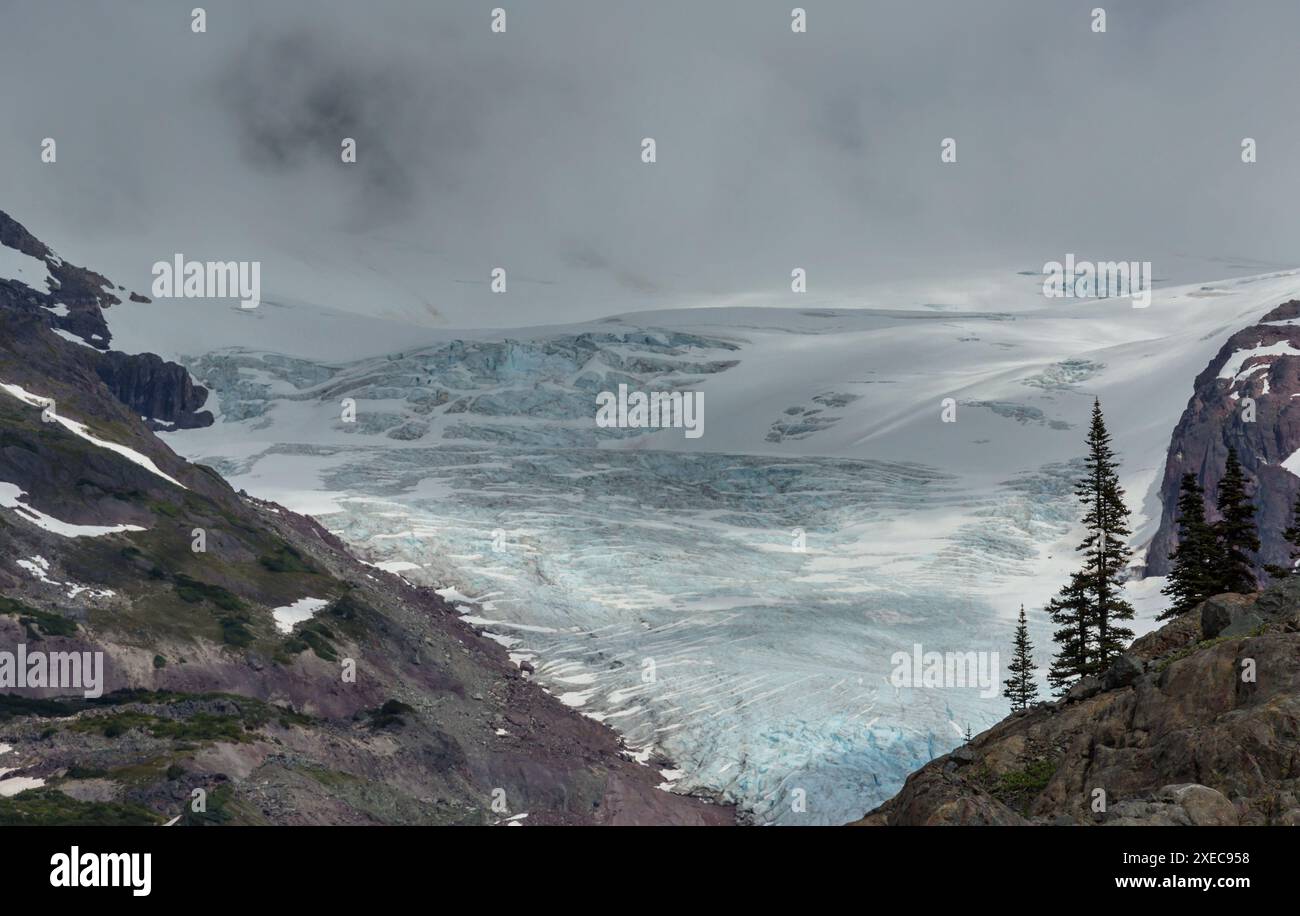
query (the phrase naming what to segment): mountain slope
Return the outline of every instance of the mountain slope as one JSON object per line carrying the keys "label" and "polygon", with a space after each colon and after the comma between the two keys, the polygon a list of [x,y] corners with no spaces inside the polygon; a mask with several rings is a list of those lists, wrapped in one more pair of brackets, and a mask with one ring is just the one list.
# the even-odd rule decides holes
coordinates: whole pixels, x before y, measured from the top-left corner
{"label": "mountain slope", "polygon": [[[0,823],[92,821],[230,823],[729,823],[730,809],[658,790],[658,767],[635,763],[612,731],[573,712],[532,683],[500,645],[469,628],[439,596],[354,559],[341,542],[309,518],[235,492],[213,470],[179,459],[149,428],[202,424],[203,393],[175,363],[102,351],[102,306],[122,304],[104,290],[67,301],[72,268],[50,262],[48,250],[4,216],[0,238],[30,277],[43,272],[66,278],[45,292],[17,279],[0,283],[0,651],[103,653],[103,678],[96,690],[38,685],[0,691]],[[192,807],[195,790],[205,792],[206,811]]]}

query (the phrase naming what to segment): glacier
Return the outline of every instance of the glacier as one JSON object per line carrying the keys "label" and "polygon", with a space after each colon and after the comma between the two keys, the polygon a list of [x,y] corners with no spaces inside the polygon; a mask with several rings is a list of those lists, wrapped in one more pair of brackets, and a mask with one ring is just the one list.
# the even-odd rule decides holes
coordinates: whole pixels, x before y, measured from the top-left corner
{"label": "glacier", "polygon": [[[273,329],[293,323],[270,314],[266,334],[221,332],[173,351],[214,395],[215,426],[161,434],[179,453],[214,466],[238,488],[315,515],[371,562],[447,594],[469,623],[486,629],[557,698],[616,729],[638,760],[667,755],[664,788],[733,800],[757,824],[832,824],[852,820],[894,793],[909,772],[1006,715],[1006,702],[969,687],[895,687],[890,677],[895,652],[1008,652],[1015,614],[1025,604],[1041,666],[1051,657],[1050,626],[1041,609],[1074,565],[1078,515],[1072,491],[1093,396],[1101,398],[1120,458],[1139,548],[1159,519],[1158,478],[1172,429],[1199,372],[1228,335],[1295,293],[1294,272],[1158,289],[1149,309],[1107,299],[1044,306],[1035,281],[1012,277],[1000,308],[706,308],[650,312],[567,326],[457,332],[438,329],[368,339],[366,320],[330,317],[331,327],[356,335],[353,350],[388,350],[352,359],[340,343],[311,352]],[[677,430],[604,429],[595,425],[595,394],[619,386],[705,393],[706,435],[693,441]],[[1160,608],[1159,580],[1141,579],[1140,558],[1129,586],[1145,631]],[[950,398],[957,422],[941,419]]]}

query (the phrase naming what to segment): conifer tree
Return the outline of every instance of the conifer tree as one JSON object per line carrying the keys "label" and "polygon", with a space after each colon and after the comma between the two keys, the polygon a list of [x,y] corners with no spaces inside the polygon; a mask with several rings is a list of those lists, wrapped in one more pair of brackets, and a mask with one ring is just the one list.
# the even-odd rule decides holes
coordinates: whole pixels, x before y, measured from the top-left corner
{"label": "conifer tree", "polygon": [[1117,458],[1111,447],[1099,402],[1095,399],[1088,439],[1089,454],[1085,459],[1086,476],[1077,484],[1076,495],[1088,509],[1083,522],[1089,533],[1080,548],[1085,556],[1084,574],[1089,588],[1090,610],[1096,641],[1091,673],[1100,674],[1122,653],[1134,633],[1121,623],[1134,618],[1133,607],[1122,597],[1123,577],[1132,553],[1125,540],[1131,532],[1128,526],[1129,511],[1124,502],[1124,492],[1119,483]]}
{"label": "conifer tree", "polygon": [[1010,701],[1013,710],[1023,710],[1038,698],[1038,689],[1035,679],[1036,667],[1032,659],[1033,648],[1028,635],[1026,614],[1022,603],[1014,639],[1014,652],[1012,660],[1008,667],[1011,677],[1004,681],[1005,688],[1002,695]]}
{"label": "conifer tree", "polygon": [[1048,682],[1058,695],[1065,693],[1074,682],[1092,671],[1091,656],[1092,643],[1086,579],[1082,573],[1073,573],[1070,582],[1049,602],[1046,609],[1054,623],[1060,627],[1052,634],[1059,651],[1054,655],[1048,674]]}
{"label": "conifer tree", "polygon": [[1214,531],[1205,518],[1204,491],[1193,473],[1188,472],[1182,476],[1178,506],[1178,545],[1169,558],[1173,561],[1163,593],[1171,599],[1171,606],[1159,616],[1161,620],[1188,612],[1201,602],[1219,592],[1216,567],[1219,551]]}
{"label": "conifer tree", "polygon": [[1084,556],[1083,566],[1047,607],[1054,621],[1062,626],[1055,634],[1059,649],[1049,672],[1049,680],[1058,692],[1064,692],[1078,677],[1102,674],[1121,652],[1133,634],[1122,622],[1133,619],[1133,607],[1122,597],[1123,576],[1132,552],[1124,540],[1130,534],[1127,509],[1117,473],[1118,464],[1099,404],[1095,399],[1088,437],[1084,476],[1078,481],[1075,493],[1086,510],[1083,521],[1088,534],[1078,549]]}
{"label": "conifer tree", "polygon": [[[1291,525],[1283,531],[1283,538],[1296,549],[1291,551],[1290,556],[1293,561],[1300,559],[1300,495],[1299,493],[1293,506],[1293,513]],[[1292,563],[1291,570],[1296,565]]]}
{"label": "conifer tree", "polygon": [[1254,520],[1255,508],[1246,490],[1246,478],[1235,449],[1229,448],[1224,475],[1219,484],[1219,492],[1216,506],[1222,519],[1213,526],[1218,543],[1217,567],[1215,571],[1219,591],[1245,593],[1253,592],[1257,586],[1250,554],[1258,552],[1260,544]]}

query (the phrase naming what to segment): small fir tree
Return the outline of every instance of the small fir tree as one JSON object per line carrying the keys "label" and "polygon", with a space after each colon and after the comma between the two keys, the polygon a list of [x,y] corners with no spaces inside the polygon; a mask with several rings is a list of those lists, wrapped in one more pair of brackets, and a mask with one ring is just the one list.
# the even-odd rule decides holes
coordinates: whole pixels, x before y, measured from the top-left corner
{"label": "small fir tree", "polygon": [[1204,491],[1193,473],[1187,472],[1182,476],[1178,506],[1178,545],[1170,557],[1173,562],[1166,584],[1160,591],[1171,599],[1170,607],[1159,616],[1161,620],[1188,612],[1204,600],[1219,592],[1215,569],[1218,550],[1215,533],[1205,517]]}
{"label": "small fir tree", "polygon": [[1221,517],[1214,527],[1218,545],[1218,553],[1215,574],[1219,591],[1245,593],[1253,592],[1257,586],[1251,555],[1259,550],[1260,544],[1254,520],[1255,508],[1247,490],[1246,478],[1235,449],[1230,447],[1223,477],[1220,481],[1217,508]]}
{"label": "small fir tree", "polygon": [[1022,603],[1015,633],[1013,657],[1008,667],[1011,676],[1004,683],[1003,696],[1009,700],[1013,710],[1024,710],[1037,699],[1036,667],[1032,658],[1033,648],[1028,635],[1026,614]]}

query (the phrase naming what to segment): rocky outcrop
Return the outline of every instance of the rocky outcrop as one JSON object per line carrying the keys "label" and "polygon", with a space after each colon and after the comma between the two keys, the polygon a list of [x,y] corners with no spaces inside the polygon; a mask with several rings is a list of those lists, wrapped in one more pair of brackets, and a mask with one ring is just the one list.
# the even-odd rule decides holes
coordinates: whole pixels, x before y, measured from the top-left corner
{"label": "rocky outcrop", "polygon": [[42,242],[34,236],[23,226],[4,212],[0,210],[0,244],[37,259],[46,260],[53,256],[53,252]]}
{"label": "rocky outcrop", "polygon": [[1280,534],[1290,523],[1295,496],[1300,492],[1300,478],[1281,465],[1300,449],[1300,407],[1294,399],[1300,392],[1300,300],[1292,300],[1275,308],[1257,324],[1234,334],[1194,382],[1193,394],[1174,431],[1161,484],[1162,519],[1147,556],[1147,574],[1166,575],[1177,534],[1175,515],[1181,476],[1190,470],[1206,490],[1209,520],[1218,519],[1213,507],[1229,447],[1235,447],[1255,495],[1262,547],[1259,556],[1260,571],[1265,564],[1289,565],[1291,548]]}
{"label": "rocky outcrop", "polygon": [[1300,823],[1300,581],[1286,580],[1255,596],[1222,595],[1136,641],[1109,672],[1061,698],[1012,715],[952,753],[932,761],[909,778],[900,793],[857,823],[864,825],[1025,824],[1267,825]]}
{"label": "rocky outcrop", "polygon": [[[210,426],[213,421],[212,413],[202,410],[208,394],[183,367],[152,354],[131,354],[108,350],[111,335],[102,310],[120,303],[109,280],[96,272],[67,263],[13,219],[0,210],[0,244],[44,262],[48,275],[46,291],[15,280],[0,277],[0,315],[9,334],[35,335],[37,325],[70,335],[87,345],[86,350],[64,360],[91,367],[112,394],[156,430]],[[131,301],[148,302],[147,298],[132,292]]]}
{"label": "rocky outcrop", "polygon": [[192,428],[210,426],[213,422],[212,413],[201,410],[208,397],[207,390],[193,382],[187,370],[178,364],[165,361],[153,354],[127,354],[112,350],[101,357],[96,367],[99,377],[118,399],[141,415],[155,429]]}
{"label": "rocky outcrop", "polygon": [[[47,289],[33,291],[38,295],[30,304],[50,310],[49,320],[51,325],[74,335],[96,349],[106,350],[112,337],[101,310],[121,303],[116,293],[126,291],[121,287],[116,287],[103,275],[64,261],[47,246],[6,213],[0,210],[0,245],[4,245],[45,263],[48,274]],[[11,297],[18,295],[23,284],[9,283]]]}

